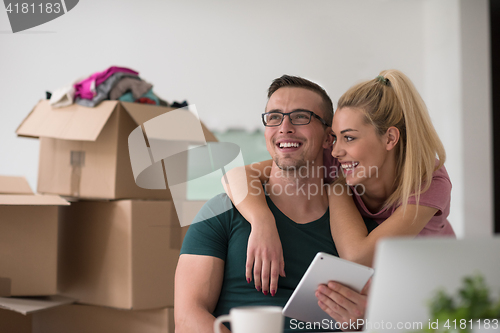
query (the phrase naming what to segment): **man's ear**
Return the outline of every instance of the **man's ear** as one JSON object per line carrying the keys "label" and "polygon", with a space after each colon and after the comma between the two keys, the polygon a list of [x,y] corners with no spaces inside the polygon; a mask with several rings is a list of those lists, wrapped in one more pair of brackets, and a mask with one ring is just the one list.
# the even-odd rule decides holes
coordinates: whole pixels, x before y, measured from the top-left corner
{"label": "man's ear", "polygon": [[388,128],[384,137],[386,146],[386,150],[389,151],[393,149],[397,144],[399,142],[400,136],[400,132],[396,127],[392,126]]}
{"label": "man's ear", "polygon": [[331,128],[329,127],[325,132],[325,140],[323,144],[323,148],[328,148],[332,146],[334,138],[333,136],[333,132]]}

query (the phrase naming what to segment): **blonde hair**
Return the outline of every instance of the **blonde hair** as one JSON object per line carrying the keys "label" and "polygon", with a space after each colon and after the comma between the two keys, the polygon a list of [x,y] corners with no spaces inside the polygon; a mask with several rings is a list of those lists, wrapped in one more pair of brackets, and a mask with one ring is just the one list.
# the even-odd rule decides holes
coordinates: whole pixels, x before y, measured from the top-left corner
{"label": "blonde hair", "polygon": [[362,110],[368,123],[373,125],[378,135],[382,136],[391,127],[396,127],[400,133],[400,138],[395,148],[396,156],[396,176],[394,182],[396,189],[385,201],[383,208],[387,208],[393,205],[401,204],[405,211],[409,197],[415,194],[417,206],[419,204],[420,194],[428,189],[432,180],[433,172],[438,169],[444,164],[446,157],[444,148],[433,126],[425,104],[423,100],[408,77],[398,70],[386,70],[381,72],[377,78],[355,85],[342,95],[338,102],[338,109],[345,107],[354,107]]}

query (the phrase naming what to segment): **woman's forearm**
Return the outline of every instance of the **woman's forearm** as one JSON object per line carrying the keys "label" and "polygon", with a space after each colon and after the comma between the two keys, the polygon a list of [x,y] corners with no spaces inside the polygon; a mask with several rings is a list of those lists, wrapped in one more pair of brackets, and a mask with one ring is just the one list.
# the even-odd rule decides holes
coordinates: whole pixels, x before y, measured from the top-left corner
{"label": "woman's forearm", "polygon": [[384,221],[375,229],[368,233],[365,223],[355,204],[352,196],[345,193],[339,194],[334,194],[330,193],[329,199],[331,232],[340,257],[352,261],[369,266],[373,266],[373,260],[376,247],[379,240],[389,237],[404,236],[416,236],[425,226],[438,211],[435,207],[420,206],[409,204],[405,211],[401,206],[396,209],[389,218]]}
{"label": "woman's forearm", "polygon": [[227,173],[222,181],[226,192],[240,213],[251,225],[251,231],[247,246],[247,257],[245,277],[248,283],[254,278],[255,288],[265,294],[269,293],[274,296],[278,288],[278,276],[285,276],[282,247],[274,217],[266,201],[264,189],[262,184],[268,180],[270,173],[272,161],[270,160],[247,166],[243,168],[236,168]]}
{"label": "woman's forearm", "polygon": [[256,163],[243,167],[232,169],[223,177],[222,182],[226,192],[238,210],[243,216],[248,221],[253,225],[261,223],[266,223],[266,221],[274,221],[274,217],[266,203],[265,194],[262,183],[268,180],[272,161],[268,160],[263,162]]}
{"label": "woman's forearm", "polygon": [[371,243],[371,240],[367,238],[368,234],[366,226],[362,217],[354,203],[352,196],[348,192],[348,187],[344,185],[344,190],[341,194],[330,193],[329,197],[330,219],[331,230],[334,241],[340,257],[351,261],[370,266],[372,265],[374,248]]}

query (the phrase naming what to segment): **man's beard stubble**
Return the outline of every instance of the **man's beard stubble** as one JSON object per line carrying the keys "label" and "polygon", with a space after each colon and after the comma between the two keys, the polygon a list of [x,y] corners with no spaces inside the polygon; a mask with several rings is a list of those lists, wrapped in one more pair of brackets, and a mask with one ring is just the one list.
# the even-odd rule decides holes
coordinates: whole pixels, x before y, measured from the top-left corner
{"label": "man's beard stubble", "polygon": [[287,161],[283,161],[277,156],[275,156],[274,161],[278,168],[284,172],[294,171],[294,172],[298,170],[302,167],[305,167],[307,164],[303,157],[298,160],[292,161],[289,162],[291,163],[287,163]]}

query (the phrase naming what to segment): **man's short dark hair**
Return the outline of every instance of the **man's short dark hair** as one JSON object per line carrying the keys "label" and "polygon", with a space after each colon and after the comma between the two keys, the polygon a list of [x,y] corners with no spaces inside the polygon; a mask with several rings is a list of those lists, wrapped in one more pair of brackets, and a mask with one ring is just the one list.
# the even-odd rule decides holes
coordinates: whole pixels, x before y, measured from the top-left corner
{"label": "man's short dark hair", "polygon": [[333,104],[330,98],[326,92],[322,87],[315,83],[306,79],[297,76],[283,75],[283,76],[274,80],[270,86],[268,90],[268,100],[272,95],[272,94],[280,88],[287,87],[295,87],[307,89],[315,92],[320,95],[323,101],[324,107],[324,119],[328,126],[331,126],[333,117]]}

